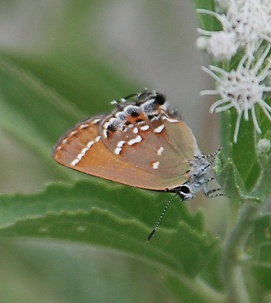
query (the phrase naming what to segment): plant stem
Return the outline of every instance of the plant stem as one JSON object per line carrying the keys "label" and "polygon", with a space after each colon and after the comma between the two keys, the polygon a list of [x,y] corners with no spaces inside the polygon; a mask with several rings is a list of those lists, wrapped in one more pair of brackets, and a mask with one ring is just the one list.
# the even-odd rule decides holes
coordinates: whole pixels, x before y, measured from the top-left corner
{"label": "plant stem", "polygon": [[254,224],[255,219],[258,211],[258,204],[251,202],[246,202],[240,209],[238,218],[236,224],[228,234],[225,240],[224,247],[222,254],[221,269],[221,276],[225,287],[226,293],[228,297],[228,302],[233,303],[250,303],[248,292],[245,284],[243,271],[239,262],[242,260],[245,253],[245,246],[247,238]]}

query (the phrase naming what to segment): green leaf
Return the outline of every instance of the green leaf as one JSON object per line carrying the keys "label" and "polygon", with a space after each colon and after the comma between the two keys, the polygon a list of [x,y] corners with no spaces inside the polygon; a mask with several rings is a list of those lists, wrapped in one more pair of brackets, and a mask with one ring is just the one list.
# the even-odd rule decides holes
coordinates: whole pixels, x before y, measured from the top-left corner
{"label": "green leaf", "polygon": [[217,244],[204,230],[202,216],[199,212],[194,215],[189,214],[184,203],[180,204],[177,198],[166,215],[153,239],[148,244],[146,240],[161,212],[169,195],[157,194],[113,184],[106,182],[97,182],[81,181],[73,185],[50,185],[45,191],[35,195],[27,195],[1,196],[0,201],[0,237],[32,237],[58,239],[77,241],[117,250],[133,256],[144,261],[148,264],[164,270],[170,276],[181,281],[186,277],[190,282],[182,285],[199,296],[197,289],[193,290],[194,284],[193,280],[203,269],[207,261],[210,257]]}
{"label": "green leaf", "polygon": [[[202,13],[197,13],[197,15],[201,29],[213,31],[217,31],[222,29],[222,27],[219,21],[215,17],[208,14]],[[215,11],[215,1],[213,0],[204,0],[206,1],[198,0],[193,0],[193,4],[196,10],[197,9],[203,9],[211,11]]]}
{"label": "green leaf", "polygon": [[265,215],[257,219],[254,231],[253,236],[254,234],[254,253],[255,253],[253,258],[252,269],[254,276],[259,284],[266,290],[270,291],[271,289],[270,281],[271,277],[271,236],[270,238],[271,232],[271,215]]}
{"label": "green leaf", "polygon": [[[250,191],[255,185],[259,177],[260,173],[260,168],[259,164],[257,160],[256,150],[254,136],[255,138],[255,130],[252,121],[242,121],[240,129],[240,135],[238,139],[238,144],[235,144],[232,146],[233,150],[233,159],[239,173],[242,179],[245,184],[247,190]],[[231,125],[235,125],[236,121],[236,117],[235,113],[232,113],[232,118],[233,116],[234,121]],[[244,147],[246,147],[246,151],[244,154]]]}
{"label": "green leaf", "polygon": [[100,112],[109,110],[112,97],[117,98],[125,97],[128,94],[143,90],[144,86],[140,87],[137,91],[133,85],[116,73],[116,70],[112,70],[103,62],[87,59],[83,56],[79,57],[68,53],[43,56],[30,56],[26,54],[23,55],[14,53],[4,54],[8,59],[26,71],[29,71],[35,77],[40,79],[44,85],[56,91],[61,96],[65,103],[69,102],[75,104],[80,110],[79,118],[82,119],[82,112],[86,115],[94,114]]}
{"label": "green leaf", "polygon": [[[110,301],[118,303],[173,302],[178,303],[172,297],[169,292],[155,274],[155,270],[150,269],[146,264],[113,251],[105,250],[69,242],[46,240],[11,240],[1,239],[0,264],[1,271],[0,286],[0,302],[11,303],[18,302],[22,303],[47,302],[83,303],[90,302],[101,303]],[[31,284],[31,291],[28,290]]]}
{"label": "green leaf", "polygon": [[216,164],[214,168],[216,175],[217,179],[223,190],[227,195],[231,199],[237,203],[241,203],[245,200],[251,200],[255,202],[260,202],[260,196],[256,194],[248,192],[241,176],[233,160],[229,156],[228,159],[222,151],[218,156],[216,160]]}
{"label": "green leaf", "polygon": [[78,120],[82,115],[76,108],[64,101],[62,97],[50,90],[39,81],[15,65],[3,58],[0,58],[0,104],[1,108],[0,115],[0,128],[23,142],[41,155],[44,159],[49,160],[54,144],[57,140],[59,135],[58,131],[63,132]]}
{"label": "green leaf", "polygon": [[33,195],[0,196],[0,237],[34,237],[77,241],[119,251],[134,257],[165,272],[163,274],[169,278],[169,286],[173,283],[179,283],[184,292],[191,293],[197,298],[198,302],[212,302],[212,297],[204,287],[200,287],[194,279],[205,267],[206,263],[217,249],[217,242],[205,232],[201,212],[191,215],[187,210],[184,203],[180,203],[177,197],[172,204],[151,242],[146,241],[148,235],[154,226],[169,196],[165,194],[158,194],[113,184],[109,182],[99,182],[81,181],[71,185],[51,185],[43,192]]}
{"label": "green leaf", "polygon": [[257,145],[260,138],[268,138],[271,128],[270,123],[267,124],[266,117],[259,120],[261,126],[263,124],[262,135],[257,134],[251,119],[247,121],[242,120],[240,127],[240,131],[237,143],[232,142],[236,119],[236,113],[232,111],[230,112],[226,112],[221,115],[222,150],[223,154],[221,153],[216,170],[218,179],[227,195],[237,201],[247,200],[247,199],[260,202],[265,200],[271,192],[270,181],[271,161],[270,152],[264,155],[258,155],[257,149]]}
{"label": "green leaf", "polygon": [[72,186],[62,185],[51,185],[45,191],[35,195],[16,195],[12,197],[6,196],[1,196],[0,236],[32,236],[76,240],[120,249],[129,253],[138,254],[152,262],[159,262],[171,268],[171,270],[184,272],[193,277],[200,271],[214,244],[213,240],[203,231],[202,217],[199,213],[193,216],[188,213],[184,204],[172,206],[167,215],[168,219],[164,221],[161,227],[151,242],[147,243],[146,239],[161,211],[167,195],[147,194],[145,192],[129,188],[129,190],[121,186],[114,186],[105,189],[102,183],[93,183],[85,181],[81,181]]}

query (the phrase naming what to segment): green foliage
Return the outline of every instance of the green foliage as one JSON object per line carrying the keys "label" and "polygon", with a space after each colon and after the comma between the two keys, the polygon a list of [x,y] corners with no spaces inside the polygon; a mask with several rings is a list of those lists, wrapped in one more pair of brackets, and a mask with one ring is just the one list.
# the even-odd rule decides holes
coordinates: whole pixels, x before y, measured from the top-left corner
{"label": "green foliage", "polygon": [[[26,195],[22,194],[0,196],[0,236],[6,238],[28,237],[75,241],[122,252],[151,266],[163,272],[165,284],[171,288],[176,297],[186,296],[187,303],[193,298],[200,302],[208,302],[213,295],[200,286],[194,278],[205,271],[210,258],[218,251],[218,243],[205,231],[202,214],[198,213],[191,215],[183,204],[176,198],[157,234],[150,243],[146,240],[165,204],[168,195],[149,192],[113,184],[103,181],[84,180],[85,176],[63,168],[53,162],[50,156],[54,144],[59,136],[79,118],[84,117],[77,108],[22,68],[27,60],[22,61],[21,67],[14,64],[15,60],[19,64],[23,59],[17,58],[12,61],[4,55],[1,60],[0,80],[2,117],[0,122],[2,129],[21,140],[40,155],[42,160],[52,166],[56,166],[56,174],[70,181],[70,185],[62,183],[49,185],[45,190],[39,193]],[[215,267],[210,268],[209,276],[218,271],[218,263]],[[181,283],[182,291],[175,287]],[[79,176],[82,181],[76,181]],[[12,121],[19,121],[15,125]]]}
{"label": "green foliage", "polygon": [[6,205],[5,212],[1,213],[0,223],[1,227],[0,235],[5,237],[14,236],[24,236],[59,239],[64,239],[89,243],[103,247],[114,248],[144,260],[149,264],[162,267],[177,276],[179,274],[194,277],[201,271],[216,245],[214,241],[204,232],[201,214],[191,216],[184,205],[176,205],[172,207],[169,215],[171,219],[167,226],[159,230],[159,237],[155,237],[150,243],[146,241],[147,236],[155,222],[148,214],[159,215],[159,204],[163,209],[164,195],[148,194],[131,188],[127,189],[120,186],[107,187],[103,182],[80,181],[71,186],[61,184],[49,186],[44,192],[34,195],[23,195],[17,194],[12,197],[2,195],[0,203]]}
{"label": "green foliage", "polygon": [[[78,121],[92,114],[110,110],[109,100],[127,95],[127,91],[132,92],[140,91],[117,73],[102,62],[82,56],[85,50],[66,52],[58,48],[45,55],[20,54],[2,50],[0,61],[0,129],[27,146],[50,171],[55,181],[37,193],[0,195],[0,233],[1,241],[0,266],[9,282],[1,281],[0,301],[13,302],[20,300],[24,302],[36,302],[42,295],[47,302],[55,300],[51,276],[55,277],[61,291],[62,302],[104,302],[103,291],[110,289],[107,302],[200,302],[204,303],[227,302],[267,302],[270,294],[271,260],[271,217],[268,211],[260,216],[259,207],[270,193],[271,166],[269,154],[259,156],[256,151],[259,135],[255,133],[251,120],[241,123],[239,139],[237,145],[232,142],[236,115],[233,111],[223,114],[221,122],[222,151],[218,157],[215,169],[219,180],[232,206],[231,222],[224,239],[207,230],[202,211],[193,212],[188,211],[186,203],[180,203],[178,197],[174,200],[156,234],[150,242],[146,240],[170,195],[162,193],[156,193],[127,187],[80,174],[56,164],[51,158],[52,149],[58,138]],[[215,18],[201,13],[199,19],[204,29],[218,30],[220,25]],[[263,138],[270,136],[270,122],[264,116],[259,120]],[[82,251],[95,259],[84,265],[70,255],[71,250],[80,260]],[[108,282],[108,263],[113,263],[113,270],[119,274],[113,284]],[[195,8],[213,9],[214,1],[195,1]],[[35,291],[23,298],[18,295],[29,284],[34,285]],[[23,279],[14,280],[11,272],[17,268],[24,274]],[[65,246],[68,250],[60,254],[49,242]],[[41,267],[44,271],[45,283],[37,274]],[[76,19],[76,13],[70,5],[69,16]],[[62,42],[67,45],[72,42],[64,34]],[[91,274],[91,280],[103,281],[99,285],[88,283]],[[129,266],[133,268],[133,277],[127,278]],[[123,263],[118,263],[118,257],[128,263],[123,270]],[[44,253],[35,249],[36,243],[41,246]],[[11,284],[16,292],[7,291]],[[234,59],[228,69],[237,65]],[[76,28],[72,34],[76,42]],[[94,248],[90,254],[89,247]],[[20,242],[9,242],[14,239]],[[21,263],[17,260],[19,255]]]}
{"label": "green foliage", "polygon": [[[242,117],[237,143],[232,142],[237,118],[236,110],[233,108],[221,114],[221,139],[222,151],[218,157],[215,169],[217,177],[224,191],[231,201],[232,209],[232,225],[223,243],[223,248],[221,258],[221,276],[227,298],[230,302],[268,302],[270,289],[267,285],[270,278],[270,259],[271,255],[270,244],[270,214],[267,210],[263,216],[259,211],[271,193],[270,178],[271,164],[270,149],[259,152],[259,139],[265,139],[270,142],[270,135],[271,127],[270,122],[262,112],[260,108],[256,106],[257,116],[262,133],[258,134],[253,124],[252,117],[247,121]],[[227,71],[235,70],[241,58],[240,52],[229,62],[222,63],[212,62]],[[201,14],[201,28],[213,31],[220,29],[209,19],[205,18],[205,14]],[[202,7],[204,1],[194,1],[196,8],[212,9],[211,0],[207,7]],[[267,102],[271,100],[266,98]]]}

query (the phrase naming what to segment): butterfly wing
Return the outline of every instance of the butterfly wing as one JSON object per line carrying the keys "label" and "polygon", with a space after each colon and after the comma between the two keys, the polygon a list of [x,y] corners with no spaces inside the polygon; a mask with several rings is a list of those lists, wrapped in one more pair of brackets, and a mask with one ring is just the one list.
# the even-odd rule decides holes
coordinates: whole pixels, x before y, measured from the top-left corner
{"label": "butterfly wing", "polygon": [[84,121],[77,125],[61,138],[56,145],[53,152],[53,159],[59,163],[65,166],[84,173],[132,186],[156,190],[164,190],[165,188],[164,184],[165,180],[154,174],[144,170],[140,169],[132,163],[124,158],[118,156],[108,149],[101,139],[101,135],[99,131],[99,124],[105,116],[99,115]]}
{"label": "butterfly wing", "polygon": [[[187,174],[190,169],[190,162],[194,157],[197,150],[197,143],[189,127],[182,121],[170,116],[164,110],[163,113],[159,112],[155,117],[148,118],[144,113],[140,112],[139,116],[135,117],[130,116],[126,118],[127,123],[121,131],[117,130],[113,132],[108,132],[106,138],[102,138],[105,145],[119,158],[125,162],[130,163],[139,170],[155,175],[155,184],[152,184],[152,181],[147,181],[147,186],[152,188],[163,184],[163,188],[173,188],[180,185],[186,181],[188,177]],[[107,118],[99,127],[105,125]]]}
{"label": "butterfly wing", "polygon": [[115,111],[107,115],[103,114],[92,117],[78,124],[58,141],[53,152],[53,158],[60,164],[85,173],[131,186],[155,190],[163,190],[175,188],[188,180],[191,163],[195,154],[199,153],[196,141],[189,127],[182,121],[174,117],[165,109],[163,95],[151,94],[140,95],[137,101],[132,103],[127,102],[123,106],[118,105]]}

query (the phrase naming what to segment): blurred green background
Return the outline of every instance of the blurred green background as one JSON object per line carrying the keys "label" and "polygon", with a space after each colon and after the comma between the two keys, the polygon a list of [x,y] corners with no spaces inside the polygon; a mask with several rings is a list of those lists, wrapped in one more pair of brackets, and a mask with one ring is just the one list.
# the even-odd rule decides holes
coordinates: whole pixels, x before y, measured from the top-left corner
{"label": "blurred green background", "polygon": [[[49,1],[19,0],[0,1],[0,40],[1,54],[20,66],[41,81],[43,85],[71,103],[83,118],[112,108],[109,103],[113,99],[118,99],[132,93],[142,91],[145,87],[165,93],[175,108],[179,110],[193,131],[203,152],[210,153],[218,148],[216,116],[210,116],[208,112],[210,101],[199,97],[199,91],[212,85],[200,69],[201,65],[209,61],[195,48],[197,21],[191,2],[174,0],[168,1],[153,0],[149,1],[118,0],[114,1],[86,1],[53,0]],[[146,265],[123,255],[93,247],[69,243],[25,239],[11,240],[2,239],[0,246],[0,302],[176,302],[161,282],[163,277]],[[37,192],[50,182],[62,180],[62,176],[53,169],[56,164],[52,161],[49,165],[31,148],[5,131],[0,131],[0,192],[5,194]],[[223,233],[223,222],[224,212],[218,211],[222,207],[222,202],[208,201],[201,196],[190,203],[192,210],[203,204],[208,228],[218,233]],[[67,127],[55,128],[56,139],[66,131]],[[170,197],[165,194],[165,201]]]}

